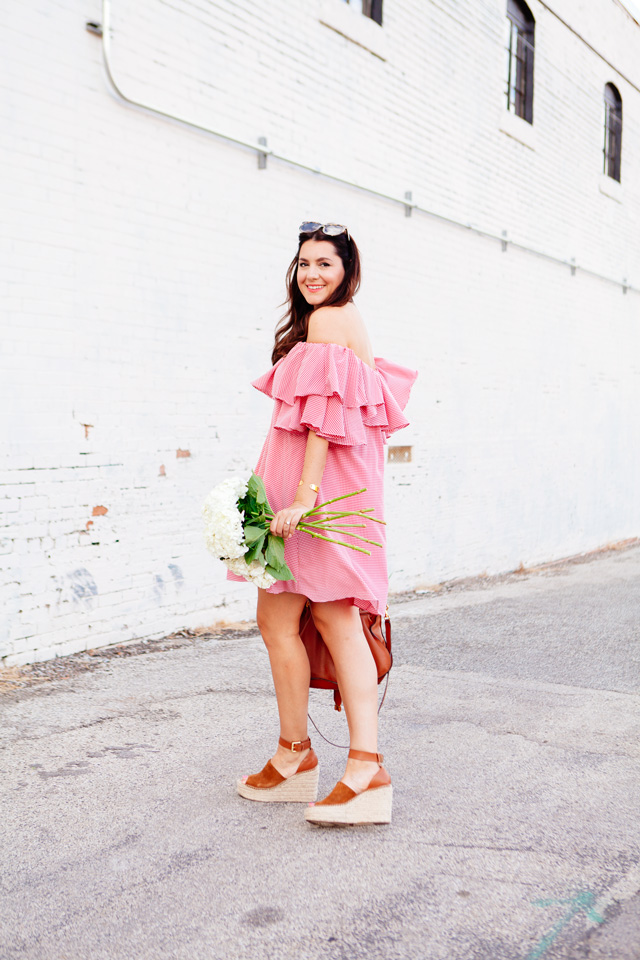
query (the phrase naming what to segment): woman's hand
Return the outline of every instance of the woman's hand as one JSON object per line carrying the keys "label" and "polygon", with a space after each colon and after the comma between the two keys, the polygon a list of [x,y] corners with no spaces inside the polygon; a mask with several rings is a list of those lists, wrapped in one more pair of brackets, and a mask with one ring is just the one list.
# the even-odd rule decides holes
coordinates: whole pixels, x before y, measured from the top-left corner
{"label": "woman's hand", "polygon": [[295,501],[290,507],[279,511],[275,514],[270,526],[270,532],[287,540],[292,536],[302,516],[312,508]]}

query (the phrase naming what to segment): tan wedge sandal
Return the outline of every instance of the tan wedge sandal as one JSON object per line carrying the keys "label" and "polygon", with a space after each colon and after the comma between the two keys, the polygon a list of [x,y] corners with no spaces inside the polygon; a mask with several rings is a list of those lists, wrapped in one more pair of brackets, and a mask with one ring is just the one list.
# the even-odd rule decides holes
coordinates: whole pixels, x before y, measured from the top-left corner
{"label": "tan wedge sandal", "polygon": [[307,802],[316,801],[317,795],[319,772],[318,758],[311,746],[310,739],[291,742],[279,737],[279,744],[294,752],[300,752],[310,747],[310,752],[301,762],[295,774],[285,778],[269,760],[260,773],[241,778],[237,782],[237,790],[242,797],[252,800],[267,802]]}
{"label": "tan wedge sandal", "polygon": [[380,768],[364,791],[357,793],[342,781],[338,782],[331,793],[322,801],[310,804],[305,813],[305,818],[310,822],[322,825],[340,825],[383,824],[391,822],[392,799],[392,786],[389,774],[382,766],[383,758],[382,754],[349,749],[348,757],[354,759],[378,762]]}

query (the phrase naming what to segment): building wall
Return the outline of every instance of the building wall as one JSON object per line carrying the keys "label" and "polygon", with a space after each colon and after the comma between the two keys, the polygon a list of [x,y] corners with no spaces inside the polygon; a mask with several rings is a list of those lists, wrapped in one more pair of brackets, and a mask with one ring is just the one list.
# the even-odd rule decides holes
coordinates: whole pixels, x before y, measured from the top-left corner
{"label": "building wall", "polygon": [[[2,58],[10,80],[0,103],[6,173],[0,182],[3,331],[0,376],[3,439],[0,455],[0,656],[10,665],[253,613],[254,588],[226,582],[223,567],[203,549],[200,506],[208,490],[227,475],[255,464],[269,419],[269,402],[249,385],[267,367],[299,221],[309,218],[348,223],[364,255],[364,283],[358,299],[377,353],[420,370],[407,412],[412,425],[393,439],[412,448],[412,463],[387,465],[390,589],[415,588],[458,576],[500,572],[581,552],[639,534],[637,411],[640,398],[638,321],[640,190],[640,29],[614,0],[576,7],[567,0],[529,4],[536,19],[534,127],[504,113],[504,5],[502,0],[386,0],[382,30],[340,1],[273,2],[113,0],[111,37],[113,75],[126,96],[191,122],[253,143],[260,135],[281,156],[370,188],[361,190],[272,157],[259,170],[255,151],[120,101],[108,85],[99,38],[85,30],[86,18],[102,21],[100,3],[41,2],[1,11]],[[602,92],[605,82],[615,82],[624,100],[622,184],[602,178]],[[412,199],[436,217],[375,195],[371,190]],[[514,244],[578,265],[576,271]]]}

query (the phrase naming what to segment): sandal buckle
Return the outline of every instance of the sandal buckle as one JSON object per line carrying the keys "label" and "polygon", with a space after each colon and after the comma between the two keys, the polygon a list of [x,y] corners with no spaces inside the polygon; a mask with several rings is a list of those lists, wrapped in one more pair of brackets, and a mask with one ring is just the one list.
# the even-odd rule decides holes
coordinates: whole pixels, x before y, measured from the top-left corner
{"label": "sandal buckle", "polygon": [[299,752],[297,751],[296,750],[296,746],[299,746],[301,750],[301,746],[303,742],[303,741],[293,741],[290,748],[292,752]]}

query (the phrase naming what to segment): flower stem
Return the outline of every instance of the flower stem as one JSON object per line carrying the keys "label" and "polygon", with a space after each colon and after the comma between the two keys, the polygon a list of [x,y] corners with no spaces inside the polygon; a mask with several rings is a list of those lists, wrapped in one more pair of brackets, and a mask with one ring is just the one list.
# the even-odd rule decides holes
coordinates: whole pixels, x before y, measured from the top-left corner
{"label": "flower stem", "polygon": [[328,520],[317,523],[311,524],[319,529],[330,529],[326,524],[330,524],[334,527],[349,528],[359,528],[363,529],[366,528],[366,524],[356,524],[340,523],[333,521]]}
{"label": "flower stem", "polygon": [[[335,502],[366,492],[368,488],[362,488],[362,489],[333,498],[315,506],[312,510],[309,511],[309,514],[314,512],[318,511],[323,507]],[[307,516],[308,514],[304,514]]]}
{"label": "flower stem", "polygon": [[[380,547],[384,546],[382,544],[376,541],[363,537],[362,536],[349,531],[345,531],[343,535],[352,537],[357,540],[371,544]],[[328,532],[342,533],[342,528],[326,527],[322,529],[324,529]]]}
{"label": "flower stem", "polygon": [[[324,516],[325,519],[319,522],[332,522],[335,520],[347,517],[358,517],[385,525],[386,525],[386,522],[375,517],[369,515],[369,511],[375,508],[368,508],[365,510],[360,511],[324,512],[319,516]],[[305,519],[313,514],[305,514]]]}
{"label": "flower stem", "polygon": [[298,524],[298,528],[297,529],[307,533],[314,538],[321,539],[327,542],[335,543],[356,551],[361,552],[369,556],[371,555],[370,551],[342,541],[322,536],[314,531]]}

